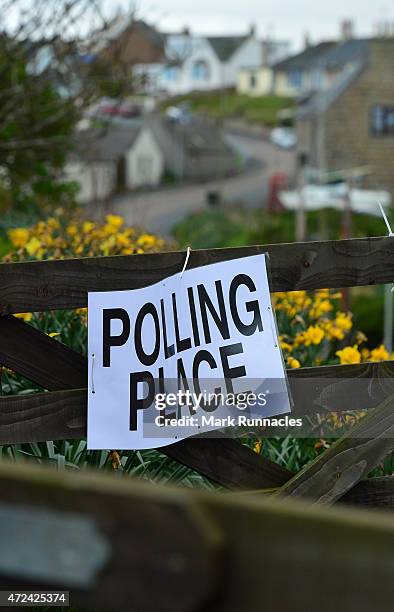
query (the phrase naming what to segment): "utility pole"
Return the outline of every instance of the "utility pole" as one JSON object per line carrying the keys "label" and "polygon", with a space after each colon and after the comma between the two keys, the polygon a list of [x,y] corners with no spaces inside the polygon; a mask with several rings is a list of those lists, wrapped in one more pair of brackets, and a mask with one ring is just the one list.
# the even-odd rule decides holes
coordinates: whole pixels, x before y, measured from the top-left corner
{"label": "utility pole", "polygon": [[306,239],[306,218],[305,203],[303,189],[305,185],[305,167],[307,163],[307,153],[300,153],[298,159],[298,184],[299,202],[298,207],[296,213],[296,217],[295,238],[296,242],[304,242]]}
{"label": "utility pole", "polygon": [[393,314],[394,308],[394,294],[392,290],[392,286],[386,284],[384,287],[384,335],[383,340],[385,347],[391,354],[393,350],[393,332],[394,318]]}

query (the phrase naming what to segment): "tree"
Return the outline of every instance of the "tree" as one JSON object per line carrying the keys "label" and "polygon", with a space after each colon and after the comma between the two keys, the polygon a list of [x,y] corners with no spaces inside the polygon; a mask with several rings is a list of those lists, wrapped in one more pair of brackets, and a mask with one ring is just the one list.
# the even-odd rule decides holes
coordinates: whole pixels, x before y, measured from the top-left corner
{"label": "tree", "polygon": [[[20,207],[33,200],[59,199],[65,187],[57,180],[73,141],[74,129],[87,105],[94,101],[101,93],[100,82],[111,69],[110,65],[100,65],[100,69],[85,60],[89,55],[89,44],[95,44],[95,38],[89,35],[93,31],[105,31],[111,19],[104,16],[101,0],[0,0],[0,10],[4,29],[0,36],[0,194],[4,204]],[[7,191],[12,197],[3,197]]]}

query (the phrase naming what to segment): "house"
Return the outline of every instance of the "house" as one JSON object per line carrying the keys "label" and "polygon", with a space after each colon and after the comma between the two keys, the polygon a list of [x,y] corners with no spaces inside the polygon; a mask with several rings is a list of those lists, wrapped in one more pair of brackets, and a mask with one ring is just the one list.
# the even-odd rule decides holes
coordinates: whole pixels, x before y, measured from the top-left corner
{"label": "house", "polygon": [[149,186],[158,186],[164,170],[164,159],[163,154],[149,126],[137,122],[134,126],[109,126],[99,129],[86,129],[78,131],[75,136],[75,145],[73,153],[68,160],[64,170],[65,179],[79,183],[80,187],[78,198],[80,202],[104,201],[117,192]]}
{"label": "house", "polygon": [[283,60],[291,55],[291,42],[284,40],[275,40],[268,37],[262,41],[262,63],[257,67],[245,66],[240,69],[238,73],[236,86],[238,93],[251,96],[256,96],[267,95],[271,93],[272,85],[272,71],[271,67],[275,64]]}
{"label": "house", "polygon": [[237,80],[237,92],[253,96],[272,95],[295,97],[299,96],[324,86],[324,65],[322,61],[327,52],[336,46],[336,42],[322,42],[314,46],[307,47],[304,51],[272,65],[265,65],[255,69],[249,66],[240,71]]}
{"label": "house", "polygon": [[165,157],[165,167],[167,172],[179,181],[185,180],[190,181],[205,181],[224,178],[238,172],[240,167],[239,155],[228,144],[222,132],[214,121],[192,115],[186,120],[180,121],[158,115],[151,118],[149,125]]}
{"label": "house", "polygon": [[136,19],[133,14],[130,15],[119,13],[105,29],[95,33],[89,45],[89,52],[96,56],[101,55],[114,62],[117,62],[131,71],[132,66],[139,63],[155,63],[164,61],[164,37],[152,26],[145,21]]}
{"label": "house", "polygon": [[137,65],[134,70],[134,77],[144,84],[143,91],[152,93],[164,92],[169,95],[183,94],[198,90],[213,90],[235,86],[239,70],[245,66],[259,67],[262,60],[262,43],[257,39],[254,26],[245,35],[233,36],[202,36],[194,35],[187,29],[180,33],[165,34],[165,62],[147,63]]}
{"label": "house", "polygon": [[345,54],[352,57],[347,69],[334,79],[331,87],[314,95],[305,103],[301,105],[297,119],[298,154],[309,166],[325,172],[368,166],[369,172],[363,180],[363,188],[388,190],[394,196],[394,174],[393,169],[394,149],[394,38],[379,38],[381,39],[353,40],[353,46],[339,48],[332,52],[329,65],[335,74],[336,66],[343,64]]}

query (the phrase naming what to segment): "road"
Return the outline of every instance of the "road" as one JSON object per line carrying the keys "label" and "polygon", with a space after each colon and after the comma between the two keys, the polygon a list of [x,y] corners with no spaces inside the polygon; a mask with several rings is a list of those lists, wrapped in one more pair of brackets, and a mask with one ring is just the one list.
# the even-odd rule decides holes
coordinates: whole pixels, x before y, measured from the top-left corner
{"label": "road", "polygon": [[294,175],[295,155],[293,151],[280,150],[268,141],[252,136],[243,136],[231,134],[231,137],[246,154],[255,160],[257,166],[231,178],[197,184],[190,184],[131,194],[123,194],[114,198],[110,207],[112,211],[125,217],[127,224],[145,226],[149,231],[166,235],[170,234],[172,227],[190,213],[203,209],[206,204],[206,196],[209,191],[220,190],[224,201],[226,205],[240,204],[250,207],[262,206],[267,194],[268,186],[268,178],[273,172],[282,171],[290,176]]}

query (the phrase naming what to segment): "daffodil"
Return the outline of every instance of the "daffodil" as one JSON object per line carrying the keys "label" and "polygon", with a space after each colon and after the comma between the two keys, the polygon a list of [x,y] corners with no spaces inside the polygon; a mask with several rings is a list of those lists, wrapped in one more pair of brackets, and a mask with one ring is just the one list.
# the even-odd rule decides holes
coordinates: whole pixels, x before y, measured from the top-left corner
{"label": "daffodil", "polygon": [[379,347],[372,350],[371,351],[369,360],[372,362],[377,362],[384,361],[389,359],[389,354],[383,344],[379,346]]}
{"label": "daffodil", "polygon": [[340,350],[336,351],[336,354],[339,358],[341,364],[356,364],[361,362],[361,354],[356,344],[352,347],[350,346]]}

